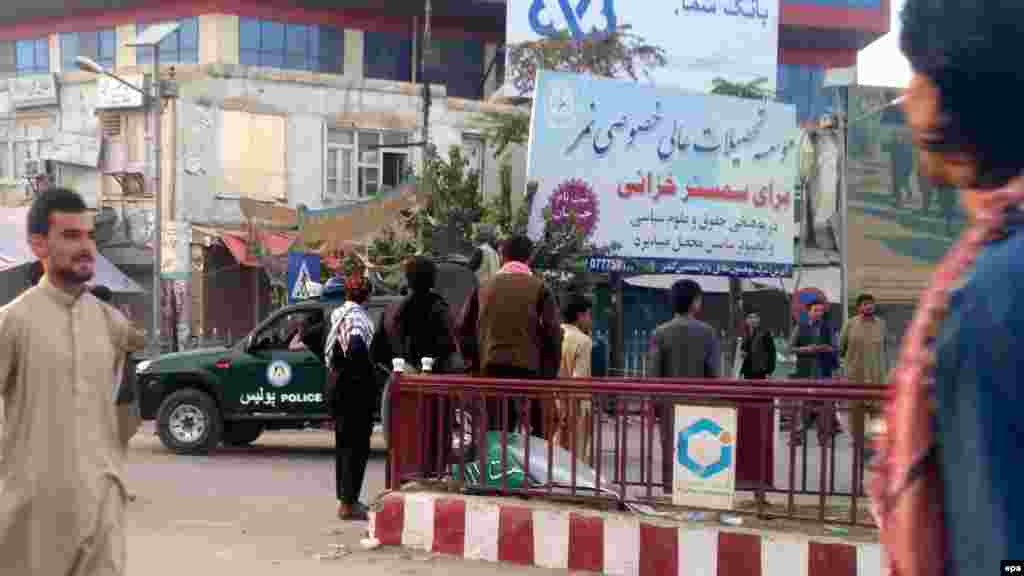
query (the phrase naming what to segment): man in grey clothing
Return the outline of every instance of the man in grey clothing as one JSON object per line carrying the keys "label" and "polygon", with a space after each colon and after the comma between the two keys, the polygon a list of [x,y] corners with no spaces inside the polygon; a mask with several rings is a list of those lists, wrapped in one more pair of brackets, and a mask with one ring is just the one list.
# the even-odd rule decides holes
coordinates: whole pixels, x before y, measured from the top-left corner
{"label": "man in grey clothing", "polygon": [[[710,325],[697,319],[702,303],[702,290],[699,284],[692,280],[680,280],[671,287],[675,316],[672,320],[658,327],[655,331],[649,346],[648,356],[649,376],[657,378],[718,378],[721,373],[721,359],[719,339]],[[657,402],[656,412],[659,419],[662,448],[662,475],[664,490],[667,494],[672,492],[672,474],[675,448],[674,433],[674,410],[672,401]]]}

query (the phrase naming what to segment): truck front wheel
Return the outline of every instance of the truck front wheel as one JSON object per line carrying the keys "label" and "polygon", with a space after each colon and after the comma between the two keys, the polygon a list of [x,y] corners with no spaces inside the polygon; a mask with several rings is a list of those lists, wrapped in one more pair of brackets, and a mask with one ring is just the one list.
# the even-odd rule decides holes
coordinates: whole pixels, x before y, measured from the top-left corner
{"label": "truck front wheel", "polygon": [[176,453],[189,455],[206,454],[219,444],[223,431],[223,423],[216,404],[209,394],[194,388],[186,388],[172,393],[163,400],[157,413],[157,427],[159,436],[164,446]]}

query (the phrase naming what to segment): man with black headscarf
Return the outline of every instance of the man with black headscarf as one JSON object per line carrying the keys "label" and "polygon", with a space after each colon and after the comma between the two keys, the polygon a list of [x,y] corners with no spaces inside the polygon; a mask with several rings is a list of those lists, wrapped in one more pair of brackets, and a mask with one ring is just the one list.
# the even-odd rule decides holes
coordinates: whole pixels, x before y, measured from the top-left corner
{"label": "man with black headscarf", "polygon": [[[427,256],[417,256],[406,261],[403,266],[411,294],[387,311],[382,322],[381,333],[375,338],[372,352],[375,362],[386,369],[391,366],[393,358],[403,358],[406,367],[413,371],[422,369],[422,358],[433,358],[432,372],[443,373],[451,370],[451,360],[456,349],[448,304],[442,296],[434,291],[437,275],[437,265]],[[427,434],[426,462],[433,470],[441,457],[441,468],[434,471],[441,474],[449,445],[446,441],[439,445],[436,434]],[[442,398],[427,400],[424,406],[426,420],[432,423],[431,430],[437,430],[434,426],[440,420],[447,423],[447,402]]]}

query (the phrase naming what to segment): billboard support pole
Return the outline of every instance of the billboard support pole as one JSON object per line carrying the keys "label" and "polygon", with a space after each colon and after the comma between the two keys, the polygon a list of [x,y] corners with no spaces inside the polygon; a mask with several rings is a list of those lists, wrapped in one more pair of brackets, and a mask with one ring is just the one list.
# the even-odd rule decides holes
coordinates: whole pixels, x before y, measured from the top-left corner
{"label": "billboard support pole", "polygon": [[848,125],[846,111],[841,109],[840,89],[838,87],[834,96],[838,120],[840,155],[840,188],[839,193],[840,207],[840,273],[841,295],[841,318],[844,325],[848,317],[849,309],[849,292],[848,225],[848,160],[847,139]]}

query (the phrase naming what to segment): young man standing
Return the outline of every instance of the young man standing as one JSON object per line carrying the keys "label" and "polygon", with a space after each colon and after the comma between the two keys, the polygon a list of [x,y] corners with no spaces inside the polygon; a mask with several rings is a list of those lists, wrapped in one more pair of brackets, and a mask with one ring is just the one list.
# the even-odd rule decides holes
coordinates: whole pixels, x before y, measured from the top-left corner
{"label": "young man standing", "polygon": [[[876,315],[874,298],[869,294],[861,294],[857,300],[858,315],[850,319],[844,327],[840,339],[840,357],[844,359],[846,376],[852,382],[861,383],[884,384],[887,370],[886,323]],[[865,429],[865,409],[864,402],[859,401],[851,403],[850,420],[850,428],[856,441],[862,441]]]}
{"label": "young man standing", "polygon": [[[593,341],[589,335],[592,327],[592,317],[591,304],[583,295],[572,295],[564,309],[562,329],[562,350],[559,377],[564,379],[573,378],[590,378],[591,368]],[[577,458],[592,465],[591,443],[592,433],[592,404],[590,400],[570,400],[557,401],[556,411],[559,417],[559,425],[554,434],[554,442],[569,451],[571,446],[568,417],[571,410],[570,402],[575,402],[575,452]]]}
{"label": "young man standing", "polygon": [[[688,279],[679,281],[672,286],[675,316],[672,320],[657,327],[651,340],[648,355],[649,376],[656,378],[718,378],[721,373],[721,357],[719,340],[711,326],[696,318],[702,309],[702,289],[697,282]],[[674,408],[672,402],[664,402],[655,407],[659,421],[662,449],[662,477],[665,493],[671,493],[675,445],[674,440]]]}
{"label": "young man standing", "polygon": [[747,336],[742,345],[742,351],[744,355],[740,374],[747,379],[760,380],[767,379],[776,369],[776,348],[772,335],[761,327],[759,311],[749,307],[746,317]]}
{"label": "young man standing", "polygon": [[111,389],[116,367],[126,353],[143,349],[146,335],[133,327],[121,313],[91,295],[86,285],[94,276],[96,253],[94,223],[81,196],[71,190],[56,188],[45,191],[34,200],[28,216],[29,245],[46,272],[40,282],[0,310],[0,396],[4,402],[6,418],[0,470],[0,574],[74,574],[78,576],[121,575],[125,573],[123,446],[118,434],[117,415]]}
{"label": "young man standing", "polygon": [[[835,349],[831,330],[824,318],[826,310],[826,303],[820,300],[814,300],[807,305],[808,318],[806,322],[802,321],[793,329],[789,341],[789,349],[797,358],[796,372],[793,378],[821,380],[831,379],[835,363]],[[805,411],[802,424],[804,429],[808,428],[818,420],[818,402],[808,401],[809,409]],[[839,432],[838,420],[834,419],[831,431],[834,434]],[[819,427],[819,437],[826,431]]]}

